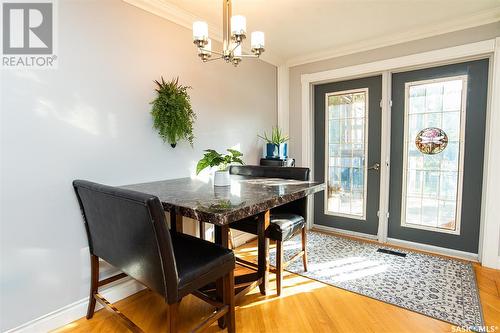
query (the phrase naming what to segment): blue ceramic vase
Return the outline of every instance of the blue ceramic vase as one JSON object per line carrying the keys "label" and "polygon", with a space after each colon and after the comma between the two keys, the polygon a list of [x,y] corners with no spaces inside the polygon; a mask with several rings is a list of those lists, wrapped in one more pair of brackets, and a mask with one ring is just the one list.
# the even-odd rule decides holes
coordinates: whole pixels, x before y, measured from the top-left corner
{"label": "blue ceramic vase", "polygon": [[266,146],[266,158],[271,159],[286,159],[288,156],[288,144],[286,143],[279,144],[279,145],[271,143],[267,143]]}

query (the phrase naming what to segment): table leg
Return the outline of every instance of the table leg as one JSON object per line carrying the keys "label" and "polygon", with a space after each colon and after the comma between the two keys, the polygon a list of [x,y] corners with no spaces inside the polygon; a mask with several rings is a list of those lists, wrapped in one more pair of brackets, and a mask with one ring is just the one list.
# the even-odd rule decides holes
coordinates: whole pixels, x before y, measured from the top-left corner
{"label": "table leg", "polygon": [[259,278],[262,278],[262,282],[259,286],[260,291],[262,295],[266,295],[266,293],[269,288],[269,239],[265,235],[265,231],[268,227],[270,223],[270,212],[269,210],[259,215],[258,222],[258,270]]}
{"label": "table leg", "polygon": [[170,212],[170,217],[171,229],[172,231],[182,233],[183,231],[183,216],[179,213],[172,209]]}
{"label": "table leg", "polygon": [[229,248],[229,227],[227,226],[222,226],[214,225],[215,237],[215,243],[220,245],[226,248]]}
{"label": "table leg", "polygon": [[201,221],[197,222],[199,223],[199,227],[200,239],[206,240],[205,239],[205,223]]}
{"label": "table leg", "polygon": [[[229,248],[229,231],[230,231],[228,226],[220,226],[214,225],[214,231],[215,233],[214,237],[215,243],[220,245],[226,248]],[[222,301],[224,292],[223,293],[224,287],[223,278],[216,281],[216,294],[217,300]],[[218,319],[218,324],[220,328],[224,329],[226,326],[225,316]]]}

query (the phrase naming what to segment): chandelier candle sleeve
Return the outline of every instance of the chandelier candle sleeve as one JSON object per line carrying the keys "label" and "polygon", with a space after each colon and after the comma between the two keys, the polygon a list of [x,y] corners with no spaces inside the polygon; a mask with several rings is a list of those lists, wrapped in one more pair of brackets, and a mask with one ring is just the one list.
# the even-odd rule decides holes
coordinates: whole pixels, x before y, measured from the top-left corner
{"label": "chandelier candle sleeve", "polygon": [[198,54],[202,59],[205,62],[210,58],[212,54],[211,49],[211,39],[208,39],[206,45],[198,48]]}
{"label": "chandelier candle sleeve", "polygon": [[234,58],[241,58],[242,54],[242,49],[241,44],[238,44],[234,49]]}
{"label": "chandelier candle sleeve", "polygon": [[232,60],[231,60],[234,66],[236,66],[241,62],[242,58],[242,48],[241,44],[238,43],[234,49],[233,54]]}
{"label": "chandelier candle sleeve", "polygon": [[193,23],[193,39],[195,42],[198,41],[204,41],[204,42],[208,40],[208,25],[206,22],[202,21],[197,21]]}
{"label": "chandelier candle sleeve", "polygon": [[200,54],[211,54],[211,39],[209,39],[208,38],[207,43],[204,47],[199,49]]}
{"label": "chandelier candle sleeve", "polygon": [[251,33],[251,48],[254,49],[263,49],[265,45],[265,37],[264,32],[260,31],[255,31]]}
{"label": "chandelier candle sleeve", "polygon": [[244,16],[240,15],[236,15],[231,17],[231,32],[232,36],[245,36],[246,32],[246,19]]}

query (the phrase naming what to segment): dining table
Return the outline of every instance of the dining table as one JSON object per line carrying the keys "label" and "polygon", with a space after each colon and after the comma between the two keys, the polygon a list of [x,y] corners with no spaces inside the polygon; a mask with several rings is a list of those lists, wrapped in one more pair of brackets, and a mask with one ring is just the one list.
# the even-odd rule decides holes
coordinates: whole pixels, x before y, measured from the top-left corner
{"label": "dining table", "polygon": [[[271,209],[305,197],[320,191],[324,190],[324,184],[316,181],[301,181],[289,179],[255,177],[235,175],[231,175],[231,185],[222,187],[214,186],[212,180],[193,177],[163,180],[122,186],[121,187],[157,196],[161,202],[164,209],[170,217],[170,227],[173,232],[183,232],[183,217],[214,225],[214,242],[229,249],[229,242],[231,223],[254,216],[257,227],[257,264],[250,264],[246,261],[237,259],[237,263],[242,263],[245,267],[254,269],[249,273],[235,276],[235,298],[237,302],[249,291],[258,286],[262,294],[266,295],[269,289],[269,240],[265,235],[265,230],[269,226]],[[211,287],[215,298],[222,297],[222,286],[217,285]],[[202,295],[207,296],[208,286]]]}

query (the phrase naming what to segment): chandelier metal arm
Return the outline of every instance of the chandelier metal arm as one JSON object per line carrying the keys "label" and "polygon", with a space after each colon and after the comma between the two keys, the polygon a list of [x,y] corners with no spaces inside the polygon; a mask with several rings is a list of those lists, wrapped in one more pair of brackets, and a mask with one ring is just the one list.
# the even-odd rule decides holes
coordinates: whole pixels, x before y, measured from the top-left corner
{"label": "chandelier metal arm", "polygon": [[203,61],[205,62],[209,62],[217,60],[223,59],[223,56],[219,56],[221,57],[211,58],[210,58],[206,60]]}
{"label": "chandelier metal arm", "polygon": [[234,48],[233,46],[232,50],[230,50],[231,53],[235,53],[234,52],[238,46],[242,45],[241,44],[240,42],[236,42],[235,44],[234,42]]}
{"label": "chandelier metal arm", "polygon": [[232,4],[231,0],[223,0],[223,50],[225,50],[229,49],[231,40],[231,32],[230,21],[232,14]]}
{"label": "chandelier metal arm", "polygon": [[246,58],[259,58],[259,55],[255,54],[243,54],[239,57]]}
{"label": "chandelier metal arm", "polygon": [[[199,48],[200,51],[204,51],[209,53],[213,53],[221,56],[223,56],[225,55],[221,52],[220,52],[213,50],[208,50],[204,48]],[[219,59],[221,58],[216,58]]]}

